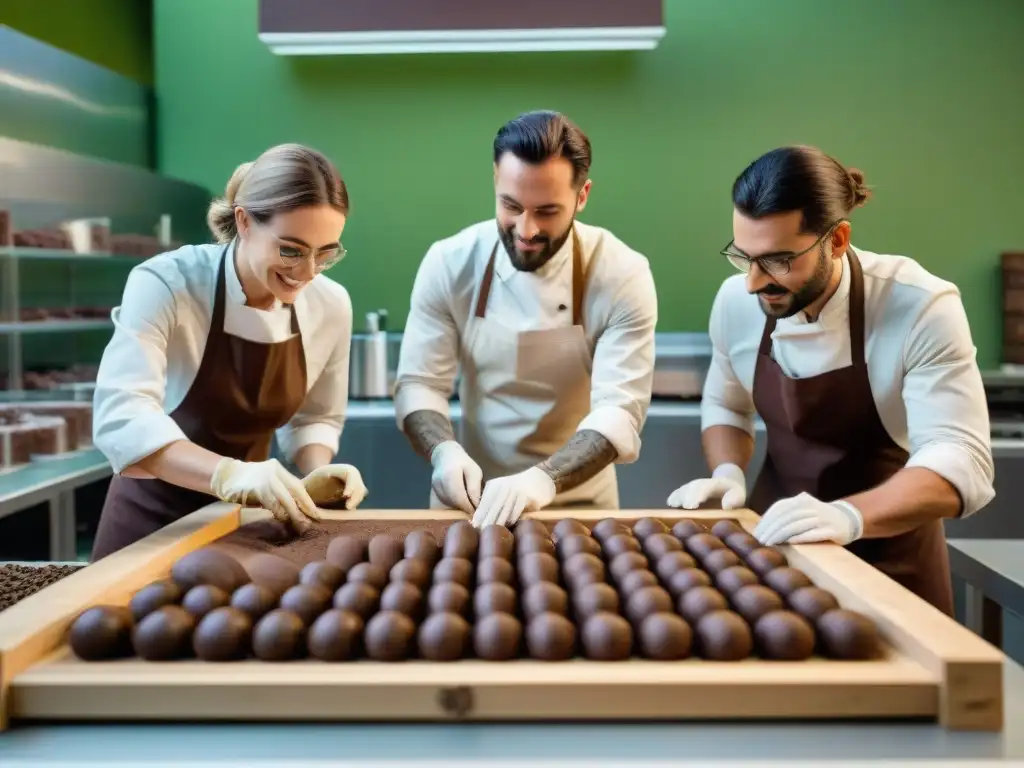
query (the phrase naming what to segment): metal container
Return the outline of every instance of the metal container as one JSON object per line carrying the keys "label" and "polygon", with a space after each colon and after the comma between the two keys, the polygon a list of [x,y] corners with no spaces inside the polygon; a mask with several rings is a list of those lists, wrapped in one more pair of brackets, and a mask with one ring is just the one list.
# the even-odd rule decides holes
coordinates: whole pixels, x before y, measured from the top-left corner
{"label": "metal container", "polygon": [[350,397],[356,399],[382,399],[391,397],[393,376],[389,363],[389,338],[386,330],[387,314],[386,310],[378,310],[366,314],[366,331],[361,334],[354,334],[350,359]]}

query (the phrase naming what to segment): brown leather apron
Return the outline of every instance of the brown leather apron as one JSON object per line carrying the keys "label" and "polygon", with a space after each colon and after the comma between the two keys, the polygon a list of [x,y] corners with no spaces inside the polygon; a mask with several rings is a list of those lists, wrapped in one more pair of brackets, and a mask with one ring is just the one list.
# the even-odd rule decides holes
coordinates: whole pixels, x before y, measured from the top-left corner
{"label": "brown leather apron", "polygon": [[[789,378],[772,357],[772,333],[776,325],[774,317],[766,320],[756,364],[753,389],[754,407],[767,426],[767,454],[747,505],[761,515],[776,501],[805,492],[826,503],[868,490],[884,482],[904,467],[909,455],[891,439],[878,414],[869,381],[865,355],[864,280],[859,260],[851,248],[848,253],[850,271],[849,318],[852,365],[804,379]],[[950,616],[953,610],[950,570],[942,520],[936,520],[894,537],[861,539],[846,548]]]}
{"label": "brown leather apron", "polygon": [[[292,337],[286,341],[270,344],[255,342],[224,333],[225,301],[225,273],[230,246],[225,248],[219,264],[212,318],[204,354],[193,383],[181,404],[170,415],[190,441],[218,454],[246,461],[262,461],[268,459],[274,430],[286,424],[298,410],[306,396],[306,370],[304,350],[294,306],[291,321]],[[142,479],[116,476],[112,479],[101,515],[92,556],[93,562],[134,542],[214,500],[213,495],[177,486],[159,479]]]}

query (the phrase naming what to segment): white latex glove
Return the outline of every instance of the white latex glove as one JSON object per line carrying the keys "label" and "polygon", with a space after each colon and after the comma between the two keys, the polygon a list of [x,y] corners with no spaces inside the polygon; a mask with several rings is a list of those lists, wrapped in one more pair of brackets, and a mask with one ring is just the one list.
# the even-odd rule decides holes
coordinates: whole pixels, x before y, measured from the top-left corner
{"label": "white latex glove", "polygon": [[843,501],[829,503],[821,501],[805,492],[796,496],[778,501],[767,510],[754,530],[754,535],[763,545],[768,546],[785,543],[798,544],[827,541],[845,545],[857,540],[863,535],[863,519],[861,513],[850,503]]}
{"label": "white latex glove", "polygon": [[320,521],[316,507],[301,481],[289,472],[275,459],[259,462],[244,462],[230,458],[224,458],[218,463],[211,480],[211,490],[220,500],[250,506],[256,506],[269,510],[278,521],[290,524],[301,533],[311,527],[309,520]]}
{"label": "white latex glove", "polygon": [[472,521],[473,526],[480,527],[491,524],[512,525],[526,511],[535,511],[548,505],[555,497],[557,492],[554,483],[546,473],[536,467],[532,467],[524,472],[491,480],[486,483],[481,500]]}
{"label": "white latex glove", "polygon": [[315,469],[303,478],[303,484],[310,492],[311,497],[317,495],[312,491],[326,479],[334,479],[340,482],[344,487],[343,499],[345,509],[349,510],[357,508],[367,495],[368,491],[357,468],[347,464],[328,464]]}
{"label": "white latex glove", "polygon": [[431,480],[433,490],[439,501],[451,508],[461,510],[472,515],[481,499],[483,475],[480,467],[456,441],[446,441],[437,445],[433,450],[430,458],[433,469]]}
{"label": "white latex glove", "polygon": [[746,503],[746,479],[743,470],[735,464],[725,463],[716,467],[710,478],[697,479],[685,484],[671,493],[667,501],[668,506],[677,508],[696,509],[703,503],[712,499],[721,498],[721,509],[727,510],[741,508]]}

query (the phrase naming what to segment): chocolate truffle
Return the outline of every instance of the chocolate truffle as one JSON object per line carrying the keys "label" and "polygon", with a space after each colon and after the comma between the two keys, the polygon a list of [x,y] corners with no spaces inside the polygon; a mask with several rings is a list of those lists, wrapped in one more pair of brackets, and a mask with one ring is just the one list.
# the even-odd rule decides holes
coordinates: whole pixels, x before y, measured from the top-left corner
{"label": "chocolate truffle", "polygon": [[624,599],[628,600],[633,593],[641,589],[658,586],[658,582],[657,578],[650,570],[637,570],[630,571],[619,582],[619,591]]}
{"label": "chocolate truffle", "polygon": [[514,570],[512,564],[507,560],[497,557],[492,557],[484,560],[479,563],[477,569],[477,581],[478,585],[493,583],[511,584],[514,577]]}
{"label": "chocolate truffle", "polygon": [[703,615],[695,624],[695,634],[700,653],[703,658],[716,661],[739,661],[749,656],[753,649],[753,637],[750,627],[739,614],[729,610],[714,610]]}
{"label": "chocolate truffle", "polygon": [[746,557],[747,565],[762,578],[773,569],[786,566],[787,561],[784,555],[779,551],[775,549],[767,547],[760,547],[750,552]]}
{"label": "chocolate truffle", "polygon": [[326,557],[327,561],[346,572],[356,565],[366,560],[367,554],[367,544],[364,540],[351,536],[339,536],[331,540],[327,548]]}
{"label": "chocolate truffle", "polygon": [[254,623],[277,606],[279,597],[271,590],[263,586],[253,583],[242,586],[233,593],[230,605],[246,613]]}
{"label": "chocolate truffle", "polygon": [[875,657],[880,654],[881,642],[877,627],[868,617],[853,611],[842,609],[835,609],[824,613],[817,621],[816,626],[823,650],[825,655],[831,658],[847,660],[863,660]]}
{"label": "chocolate truffle", "polygon": [[418,559],[403,559],[392,568],[389,576],[390,582],[404,582],[409,583],[422,590],[426,589],[431,581],[431,566],[426,559],[416,558]]}
{"label": "chocolate truffle", "polygon": [[335,594],[332,603],[334,608],[355,613],[365,621],[378,607],[381,595],[379,590],[369,584],[361,582],[351,582],[343,585]]}
{"label": "chocolate truffle", "polygon": [[624,552],[609,562],[608,570],[613,580],[619,583],[630,573],[634,571],[648,569],[648,562],[645,556],[638,552]]}
{"label": "chocolate truffle", "polygon": [[299,582],[300,571],[297,565],[276,555],[265,553],[255,555],[246,562],[246,568],[252,582],[267,588],[279,596]]}
{"label": "chocolate truffle", "polygon": [[564,562],[562,570],[566,581],[576,589],[588,583],[605,581],[605,564],[598,556],[586,553],[578,553]]}
{"label": "chocolate truffle", "polygon": [[534,535],[546,538],[550,538],[551,532],[544,523],[536,519],[527,518],[519,521],[516,525],[514,531],[514,537],[517,539]]}
{"label": "chocolate truffle", "polygon": [[764,583],[785,597],[798,589],[814,585],[802,571],[786,566],[773,569],[763,576]]}
{"label": "chocolate truffle", "polygon": [[346,572],[327,561],[316,561],[306,564],[301,570],[299,576],[299,583],[308,585],[321,586],[327,589],[332,593],[338,589],[345,580]]}
{"label": "chocolate truffle", "polygon": [[603,583],[593,583],[582,586],[573,596],[573,607],[578,624],[595,613],[604,612],[618,613],[620,604],[619,595],[610,585]]}
{"label": "chocolate truffle", "polygon": [[652,660],[667,661],[680,660],[689,656],[692,647],[693,635],[690,625],[676,614],[667,612],[659,612],[648,615],[641,623],[637,632],[641,656]]}
{"label": "chocolate truffle", "polygon": [[592,535],[603,543],[613,536],[620,534],[625,534],[632,535],[630,529],[620,521],[613,518],[605,518],[596,524],[592,529]]}
{"label": "chocolate truffle", "polygon": [[240,563],[232,557],[218,550],[207,547],[188,553],[175,562],[171,569],[171,578],[183,592],[201,584],[210,584],[220,588],[229,594],[242,585],[250,581],[250,577]]}
{"label": "chocolate truffle", "polygon": [[180,605],[165,605],[150,613],[134,626],[132,641],[135,652],[140,658],[150,661],[161,661],[185,658],[191,654],[191,641],[196,619]]}
{"label": "chocolate truffle", "polygon": [[559,574],[558,563],[554,556],[541,552],[534,552],[523,556],[519,559],[518,570],[519,580],[524,587],[528,587],[542,581],[557,583]]}
{"label": "chocolate truffle", "polygon": [[672,598],[666,590],[659,586],[650,586],[637,589],[627,599],[625,605],[625,613],[634,626],[638,626],[650,614],[660,612],[671,612],[673,608]]}
{"label": "chocolate truffle", "polygon": [[554,583],[546,581],[540,581],[527,588],[522,595],[522,601],[523,613],[528,620],[542,613],[549,612],[565,615],[568,610],[568,595],[563,588]]}
{"label": "chocolate truffle", "polygon": [[713,576],[715,576],[725,569],[741,565],[742,561],[737,554],[726,548],[712,550],[702,560],[702,567]]}
{"label": "chocolate truffle", "polygon": [[655,561],[654,567],[654,571],[660,580],[664,583],[668,583],[671,579],[672,575],[679,571],[696,567],[696,563],[693,557],[682,551],[667,552]]}
{"label": "chocolate truffle", "polygon": [[534,535],[528,535],[517,540],[516,553],[520,559],[527,555],[535,553],[544,553],[554,556],[555,552],[555,546],[552,540],[548,537],[542,537]]}
{"label": "chocolate truffle", "polygon": [[705,571],[695,568],[688,568],[675,572],[669,579],[665,585],[671,595],[677,600],[686,592],[696,587],[710,587],[712,582],[710,577]]}
{"label": "chocolate truffle", "polygon": [[230,595],[219,588],[211,585],[199,585],[188,591],[183,597],[181,605],[199,621],[207,614],[217,608],[228,606],[230,602]]}
{"label": "chocolate truffle", "polygon": [[468,521],[458,521],[448,528],[444,537],[443,546],[443,557],[448,558],[455,558],[467,560],[471,560],[476,556],[479,543],[479,534],[476,528]]}
{"label": "chocolate truffle", "polygon": [[132,610],[122,606],[95,606],[86,610],[77,617],[70,629],[69,640],[72,651],[81,659],[87,661],[98,661],[129,657],[133,654],[132,639],[132,631],[134,623]]}
{"label": "chocolate truffle", "polygon": [[752,535],[745,531],[730,533],[724,540],[727,547],[745,559],[754,550],[761,548],[761,543]]}
{"label": "chocolate truffle", "polygon": [[753,625],[765,614],[784,609],[784,604],[780,595],[769,588],[759,584],[752,584],[740,588],[729,596],[733,607],[747,622]]}
{"label": "chocolate truffle", "polygon": [[134,621],[139,621],[146,615],[163,606],[179,603],[182,597],[182,592],[175,582],[168,580],[161,580],[149,584],[136,592],[131,599],[129,606]]}
{"label": "chocolate truffle", "polygon": [[740,565],[735,565],[719,571],[715,577],[715,584],[719,590],[728,596],[730,596],[742,587],[750,585],[757,585],[759,581],[756,574],[747,567]]}
{"label": "chocolate truffle", "polygon": [[450,612],[465,615],[470,602],[470,594],[466,586],[453,582],[435,583],[428,593],[428,613]]}
{"label": "chocolate truffle", "polygon": [[617,534],[606,539],[603,545],[603,551],[609,562],[613,560],[623,553],[633,552],[638,553],[642,553],[642,547],[637,538],[631,535],[623,534]]}
{"label": "chocolate truffle", "polygon": [[672,534],[684,544],[692,536],[703,533],[707,533],[707,529],[692,519],[684,519],[675,523],[671,530]]}
{"label": "chocolate truffle", "polygon": [[728,604],[724,596],[714,588],[698,586],[686,591],[677,600],[678,613],[692,625],[696,624],[698,620],[708,613],[728,608]]}
{"label": "chocolate truffle", "polygon": [[579,553],[588,553],[597,556],[601,554],[602,548],[599,542],[589,535],[577,534],[571,534],[558,540],[558,553],[562,560],[566,560]]}
{"label": "chocolate truffle", "polygon": [[683,547],[679,540],[669,533],[653,533],[643,540],[642,547],[644,552],[653,563],[669,552],[682,551]]}
{"label": "chocolate truffle", "polygon": [[514,614],[516,610],[517,595],[515,590],[508,584],[492,583],[478,586],[474,594],[474,614],[478,619],[491,613],[498,612]]}
{"label": "chocolate truffle", "polygon": [[584,621],[580,635],[585,657],[592,660],[605,661],[618,661],[628,659],[631,653],[633,642],[633,633],[629,622],[613,612],[603,611],[592,614]]}
{"label": "chocolate truffle", "polygon": [[702,560],[715,549],[725,548],[724,544],[718,537],[708,533],[698,533],[687,538],[685,542],[685,547],[689,553],[696,557],[698,560]]}
{"label": "chocolate truffle", "polygon": [[576,640],[576,627],[565,617],[555,613],[547,612],[538,615],[528,621],[525,634],[527,650],[532,658],[545,661],[558,661],[570,659],[575,652]]}
{"label": "chocolate truffle", "polygon": [[473,648],[476,656],[484,660],[493,661],[504,661],[518,656],[523,634],[522,626],[518,619],[506,613],[493,613],[476,622],[473,629]]}
{"label": "chocolate truffle", "polygon": [[372,659],[379,661],[400,661],[408,657],[416,631],[416,626],[412,619],[402,613],[383,611],[374,615],[366,624],[364,634],[364,643],[367,655]]}
{"label": "chocolate truffle", "polygon": [[510,559],[512,555],[515,541],[513,534],[503,525],[495,524],[485,525],[480,531],[479,542],[479,559],[495,556]]}
{"label": "chocolate truffle", "polygon": [[390,568],[386,571],[380,566],[366,562],[357,564],[350,569],[347,574],[347,583],[365,583],[373,587],[377,590],[382,590],[388,581],[388,573]]}
{"label": "chocolate truffle", "polygon": [[670,532],[670,527],[660,520],[654,518],[646,517],[638,520],[633,524],[632,529],[633,534],[642,542],[651,535],[658,534],[666,534]]}
{"label": "chocolate truffle", "polygon": [[256,658],[265,661],[284,661],[299,658],[305,655],[306,627],[301,618],[293,612],[279,608],[268,613],[256,623],[252,635],[252,651]]}
{"label": "chocolate truffle", "polygon": [[399,539],[384,533],[374,536],[368,543],[368,557],[369,563],[378,567],[386,574],[404,557],[404,543]]}
{"label": "chocolate truffle", "polygon": [[839,603],[832,593],[818,587],[812,586],[796,589],[787,596],[787,602],[793,610],[812,622],[816,622],[825,612],[840,608]]}
{"label": "chocolate truffle", "polygon": [[725,519],[715,523],[710,532],[724,541],[731,534],[744,531],[734,520]]}
{"label": "chocolate truffle", "polygon": [[380,611],[391,611],[403,613],[416,621],[419,617],[423,608],[423,594],[421,590],[411,583],[398,581],[390,583],[383,591],[380,598]]}
{"label": "chocolate truffle", "polygon": [[431,568],[440,557],[440,547],[431,532],[419,530],[409,533],[406,537],[404,543],[404,557],[408,559],[424,559]]}
{"label": "chocolate truffle", "polygon": [[433,578],[435,584],[451,582],[467,587],[472,583],[473,567],[471,561],[461,558],[445,557],[434,567]]}
{"label": "chocolate truffle", "polygon": [[768,659],[793,661],[806,659],[812,655],[815,645],[815,633],[808,621],[795,612],[784,610],[777,610],[765,614],[755,623],[753,631],[760,655]]}
{"label": "chocolate truffle", "polygon": [[420,654],[423,658],[433,661],[453,661],[463,657],[470,639],[470,625],[461,615],[448,612],[441,612],[429,616],[421,626],[418,633],[418,646]]}
{"label": "chocolate truffle", "polygon": [[556,523],[553,529],[554,536],[561,541],[575,535],[579,535],[591,538],[590,530],[580,521],[570,518],[565,518]]}
{"label": "chocolate truffle", "polygon": [[192,639],[194,653],[200,660],[221,662],[244,659],[248,654],[251,646],[253,622],[248,614],[236,608],[230,607],[218,607],[204,615],[196,627]]}
{"label": "chocolate truffle", "polygon": [[310,627],[307,636],[307,650],[312,657],[325,661],[345,661],[356,657],[360,651],[364,620],[354,612],[337,609],[331,609],[320,615]]}
{"label": "chocolate truffle", "polygon": [[279,608],[296,613],[307,627],[311,625],[319,615],[329,608],[332,600],[332,593],[324,587],[315,585],[303,584],[289,588],[282,596],[279,603]]}

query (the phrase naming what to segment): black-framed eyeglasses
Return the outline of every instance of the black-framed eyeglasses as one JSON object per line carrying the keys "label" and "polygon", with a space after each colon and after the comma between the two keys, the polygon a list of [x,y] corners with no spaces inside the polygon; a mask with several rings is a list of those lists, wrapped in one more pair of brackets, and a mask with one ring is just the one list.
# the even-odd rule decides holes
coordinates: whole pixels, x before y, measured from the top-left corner
{"label": "black-framed eyeglasses", "polygon": [[837,221],[809,247],[799,252],[780,252],[757,257],[752,257],[745,254],[736,247],[734,241],[730,241],[720,253],[739,271],[747,274],[756,262],[763,272],[774,277],[784,276],[789,273],[793,262],[802,256],[819,247],[824,251],[824,242],[844,220]]}
{"label": "black-framed eyeglasses", "polygon": [[[307,261],[312,260],[314,264],[314,272],[320,273],[336,265],[347,254],[347,250],[340,243],[336,246],[320,249],[314,254],[311,249],[292,243],[286,243],[278,240],[279,257],[283,265],[290,268],[296,267]],[[254,223],[273,237],[279,239],[251,214],[250,218]]]}

